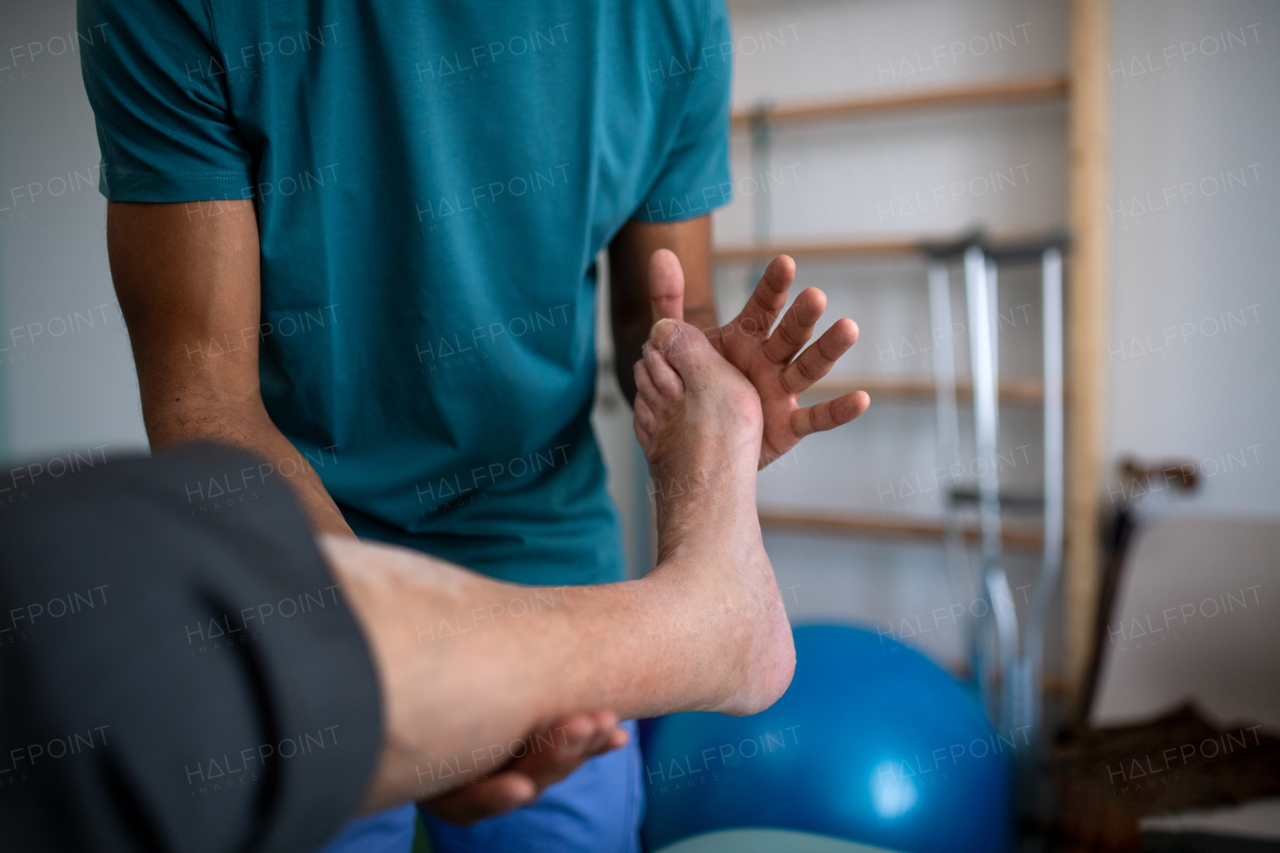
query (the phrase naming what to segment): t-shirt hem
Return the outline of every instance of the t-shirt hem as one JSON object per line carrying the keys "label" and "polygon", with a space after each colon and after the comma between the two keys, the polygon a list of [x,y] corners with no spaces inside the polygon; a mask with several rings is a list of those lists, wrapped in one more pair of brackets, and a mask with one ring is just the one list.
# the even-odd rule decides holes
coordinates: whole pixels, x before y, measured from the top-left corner
{"label": "t-shirt hem", "polygon": [[221,200],[237,200],[253,198],[253,180],[245,174],[226,171],[153,172],[103,168],[100,173],[99,192],[110,201],[124,202],[167,203]]}
{"label": "t-shirt hem", "polygon": [[639,207],[631,218],[643,222],[675,222],[688,220],[706,215],[731,203],[733,199],[733,183],[726,179],[712,189],[713,199],[707,199],[708,190],[698,193],[671,194],[665,201],[647,201]]}

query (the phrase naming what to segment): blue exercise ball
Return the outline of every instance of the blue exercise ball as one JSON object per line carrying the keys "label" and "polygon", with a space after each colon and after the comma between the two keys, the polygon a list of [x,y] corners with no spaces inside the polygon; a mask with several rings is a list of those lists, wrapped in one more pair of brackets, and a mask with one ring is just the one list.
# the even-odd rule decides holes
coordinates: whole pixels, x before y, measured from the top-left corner
{"label": "blue exercise ball", "polygon": [[907,646],[873,632],[845,626],[813,625],[794,629],[797,662],[792,686],[774,706],[755,716],[735,718],[712,713],[675,714],[652,721],[642,738],[648,799],[643,839],[651,851],[693,834],[732,827],[770,827],[805,831],[915,853],[1002,853],[1012,842],[1009,770],[1015,748],[1026,748],[1026,732],[994,733],[975,699],[944,670]]}

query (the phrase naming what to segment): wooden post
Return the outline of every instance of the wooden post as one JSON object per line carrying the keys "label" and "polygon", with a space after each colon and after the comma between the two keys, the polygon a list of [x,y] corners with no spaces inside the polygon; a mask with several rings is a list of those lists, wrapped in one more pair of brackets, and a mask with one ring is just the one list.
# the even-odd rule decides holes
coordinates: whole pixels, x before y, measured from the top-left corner
{"label": "wooden post", "polygon": [[1108,0],[1070,0],[1070,220],[1073,243],[1067,299],[1068,406],[1066,527],[1069,541],[1064,580],[1067,707],[1078,709],[1082,686],[1093,654],[1101,569],[1100,518],[1104,479],[1108,368],[1105,356],[1109,321],[1110,266],[1109,204],[1111,103],[1108,72],[1111,7]]}

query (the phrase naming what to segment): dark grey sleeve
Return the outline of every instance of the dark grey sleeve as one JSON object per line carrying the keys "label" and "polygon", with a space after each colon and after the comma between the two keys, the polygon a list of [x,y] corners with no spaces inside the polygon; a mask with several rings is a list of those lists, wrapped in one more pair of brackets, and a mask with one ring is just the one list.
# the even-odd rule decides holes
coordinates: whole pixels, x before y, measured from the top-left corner
{"label": "dark grey sleeve", "polygon": [[21,500],[0,505],[0,847],[7,851],[313,851],[350,818],[372,774],[381,740],[379,686],[363,636],[319,554],[281,471],[240,451],[204,443],[161,452],[150,458],[69,462],[58,476],[33,468],[23,471]]}

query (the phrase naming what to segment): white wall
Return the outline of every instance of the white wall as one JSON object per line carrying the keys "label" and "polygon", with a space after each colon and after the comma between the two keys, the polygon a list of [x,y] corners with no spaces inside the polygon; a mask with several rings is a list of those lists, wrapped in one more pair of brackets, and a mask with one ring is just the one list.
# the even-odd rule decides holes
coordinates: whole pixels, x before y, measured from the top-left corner
{"label": "white wall", "polygon": [[1280,303],[1280,196],[1276,195],[1280,164],[1280,5],[1266,0],[1208,3],[1180,0],[1176,2],[1116,3],[1112,77],[1115,108],[1113,220],[1115,282],[1109,355],[1111,366],[1111,451],[1189,458],[1202,466],[1203,492],[1180,511],[1280,515]]}
{"label": "white wall", "polygon": [[[145,446],[136,382],[126,336],[111,286],[105,250],[105,202],[96,189],[99,155],[92,114],[80,78],[79,50],[93,48],[75,36],[75,3],[66,0],[48,3],[5,2],[0,35],[0,207],[0,385],[6,402],[0,409],[0,458],[46,459],[71,450],[113,453]],[[101,44],[102,30],[85,27],[81,34]]]}

